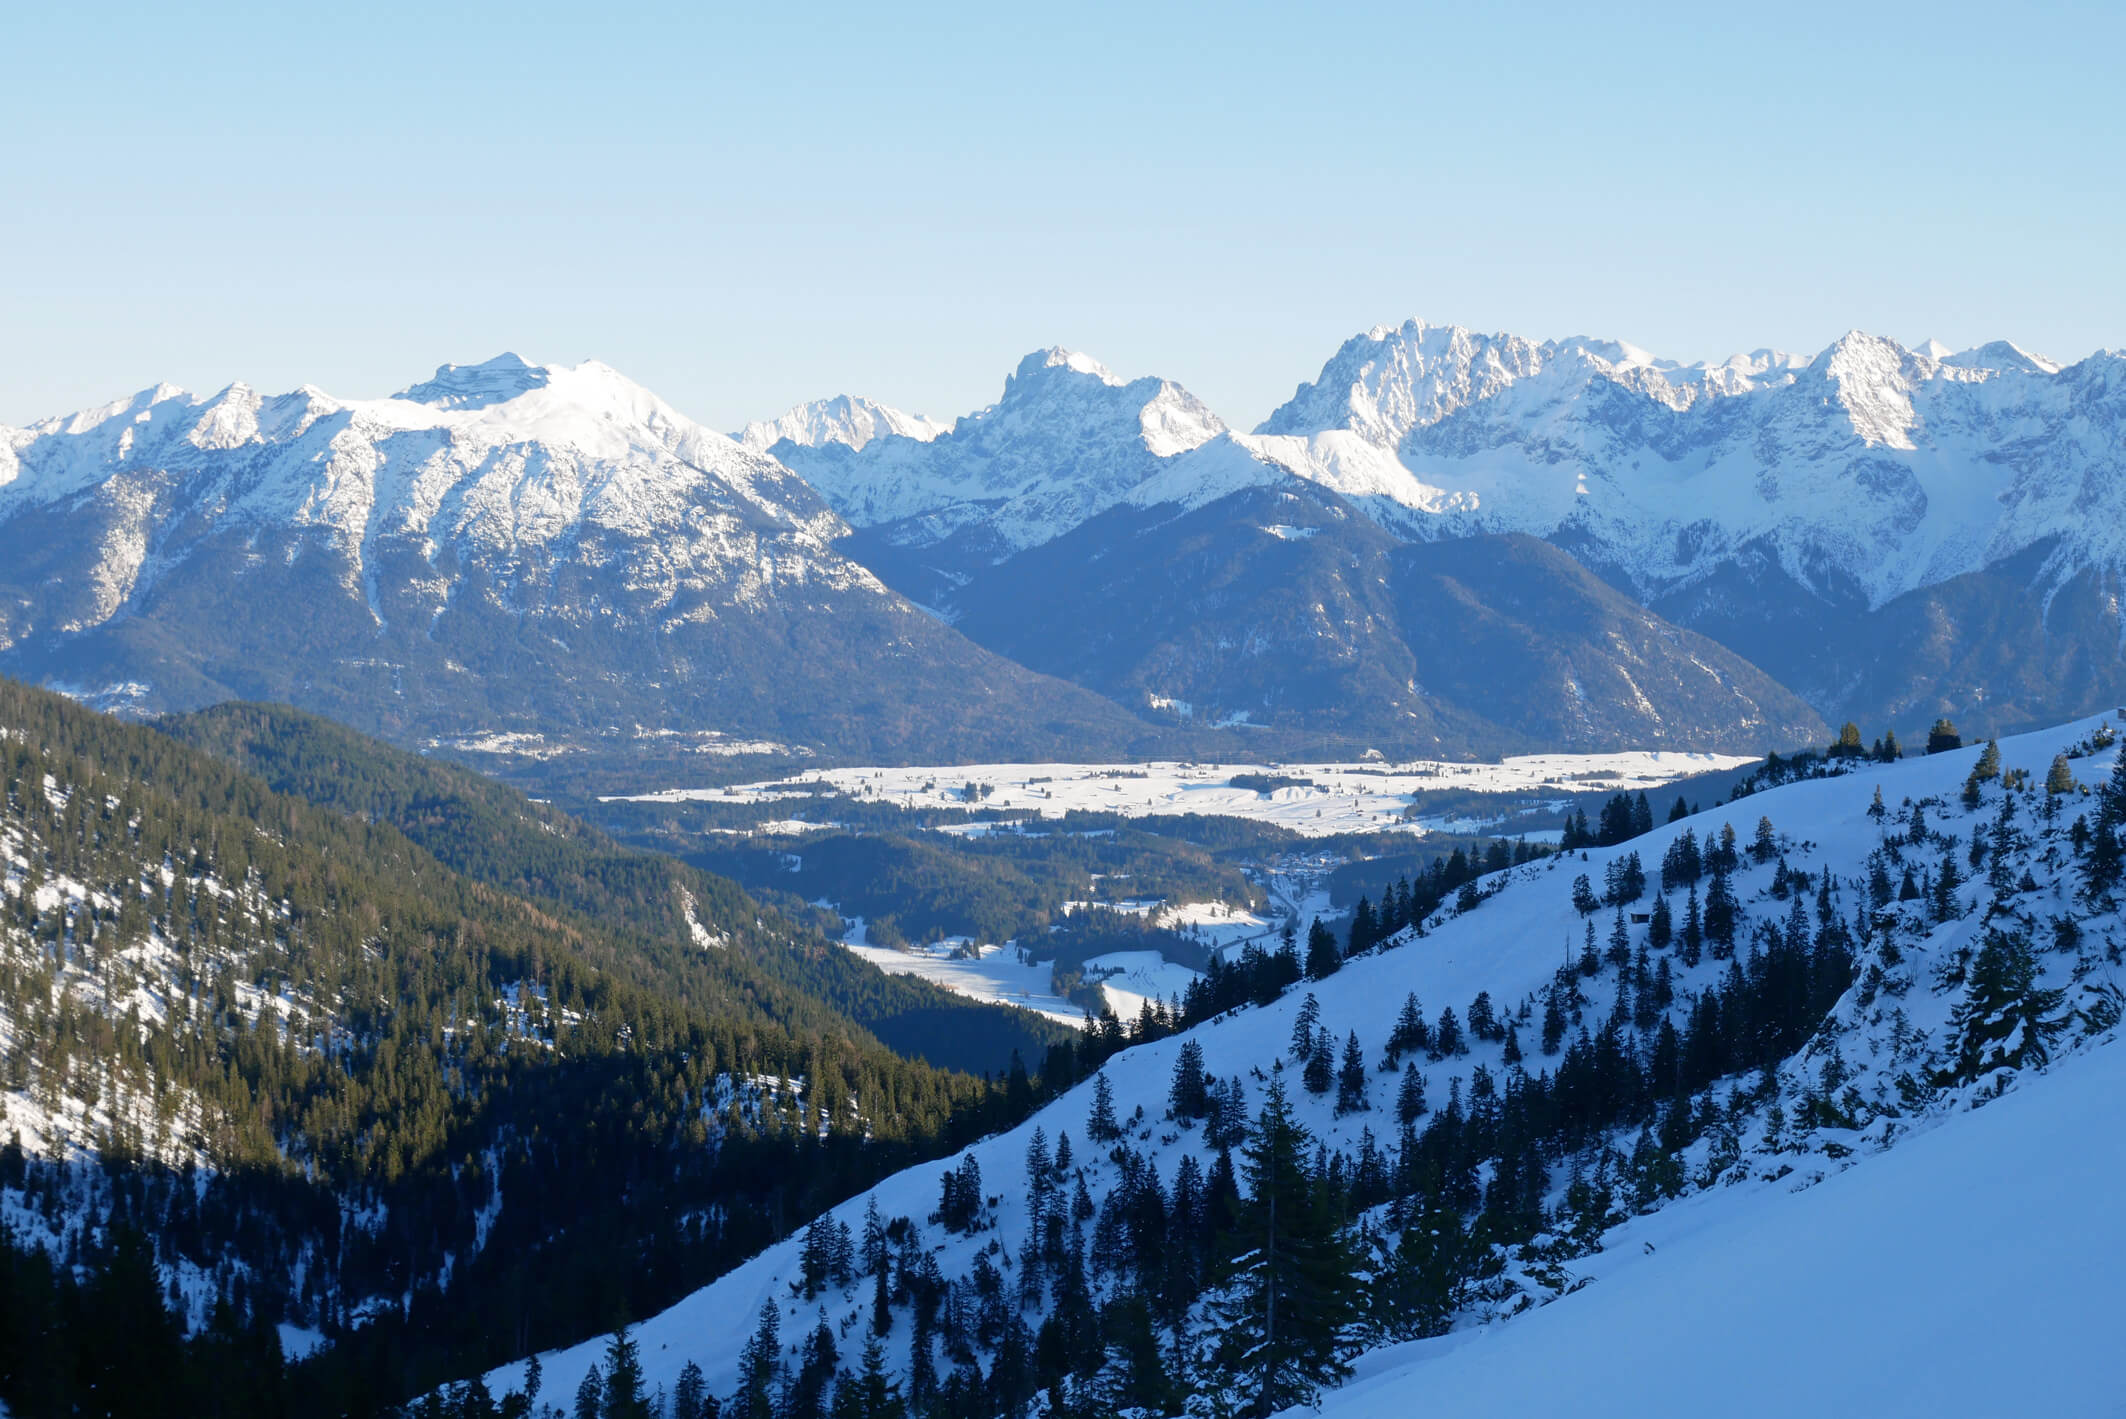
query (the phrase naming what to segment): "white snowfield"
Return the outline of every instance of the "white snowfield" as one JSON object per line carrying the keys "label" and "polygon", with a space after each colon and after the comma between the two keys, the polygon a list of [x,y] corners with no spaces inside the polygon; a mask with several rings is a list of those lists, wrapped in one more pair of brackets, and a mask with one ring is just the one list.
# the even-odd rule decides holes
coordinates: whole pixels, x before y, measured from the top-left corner
{"label": "white snowfield", "polygon": [[2126,1211],[2117,1204],[2118,1179],[2126,1173],[2126,1130],[2115,1126],[2126,1083],[2126,1044],[2114,1038],[1978,1112],[1956,1118],[1795,1196],[1773,1187],[1725,1190],[1689,1199],[1616,1229],[1583,1268],[1595,1284],[1510,1323],[1382,1349],[1363,1358],[1352,1381],[1313,1409],[1286,1410],[1287,1419],[1402,1419],[1415,1414],[1569,1414],[1585,1419],[1718,1414],[1728,1419],[1845,1415],[1884,1419],[2115,1416],[2126,1410],[2119,1365],[2119,1267],[2126,1258]]}
{"label": "white snowfield", "polygon": [[[1833,905],[1842,919],[1894,917],[1901,958],[1856,946],[1862,977],[1777,1077],[1789,1101],[1815,1086],[1834,1055],[1852,1087],[1857,1128],[1776,1126],[1749,1093],[1757,1078],[1722,1080],[1710,1102],[1734,1117],[1731,1154],[1703,1137],[1680,1158],[1697,1191],[1618,1225],[1562,1279],[1508,1263],[1508,1294],[1462,1313],[1451,1335],[1362,1358],[1354,1384],[1325,1396],[1324,1413],[1344,1419],[1431,1413],[2068,1415],[2119,1412],[2117,1270],[2126,1252],[2126,1219],[2114,1197],[2126,1157],[2115,1119],[2126,1059],[2116,1033],[2062,1037],[2054,1065],[1905,1099],[1899,1076],[1927,1077],[1949,1057],[1950,1015],[1962,992],[1937,986],[1937,969],[1985,932],[1986,875],[1959,888],[1960,914],[1931,926],[1922,901],[1866,911],[1867,861],[1923,799],[1933,856],[1994,822],[2004,790],[1992,785],[1974,814],[1958,794],[1980,751],[1972,748],[1785,786],[1608,848],[1495,873],[1473,911],[1442,908],[1422,936],[1356,959],[1310,989],[1335,1039],[1355,1030],[1371,1063],[1412,991],[1429,1018],[1487,991],[1504,1016],[1515,1019],[1583,938],[1571,883],[1635,852],[1658,884],[1662,854],[1686,830],[1706,837],[1730,821],[1746,843],[1764,815],[1790,868],[1838,877]],[[1185,1039],[1200,1043],[1211,1075],[1241,1080],[1251,1115],[1280,1069],[1297,1118],[1330,1148],[1356,1152],[1363,1129],[1393,1139],[1396,1076],[1368,1070],[1368,1111],[1336,1116],[1332,1097],[1307,1094],[1285,1058],[1305,989],[1264,1008],[1242,1010],[1112,1058],[1104,1067],[1128,1143],[1171,1181],[1184,1155],[1212,1159],[1201,1132],[1163,1119],[1173,1066]],[[853,1351],[870,1316],[868,1280],[805,1302],[794,1289],[803,1238],[795,1234],[636,1328],[649,1384],[669,1385],[692,1359],[722,1395],[734,1389],[738,1355],[764,1302],[778,1306],[786,1342],[825,1320]],[[833,1210],[831,1216],[860,1230],[866,1206],[915,1220],[945,1279],[958,1282],[993,1243],[1014,1258],[1030,1227],[1023,1176],[1033,1134],[1073,1137],[1075,1170],[1094,1199],[1106,1196],[1120,1169],[1085,1133],[1094,1088],[1087,1080],[1015,1129],[967,1148],[999,1203],[972,1237],[926,1224],[953,1158],[909,1169]],[[2006,864],[2037,882],[2008,900],[2035,938],[2051,941],[2050,917],[2078,919],[2080,944],[2040,955],[2041,980],[2084,1010],[2120,988],[2126,921],[2082,906],[2060,835],[2086,802],[2077,793],[2049,833],[2035,817],[2043,792],[2023,792],[2022,831]],[[2042,783],[2054,756],[2090,739],[2097,719],[2001,742],[2002,762]],[[1476,1068],[1503,1077],[1502,1046],[1474,1041],[1467,1055],[1419,1063],[1435,1108],[1456,1088],[1469,1099]],[[1786,922],[1796,900],[1773,897],[1774,868],[1745,856],[1734,878],[1745,943],[1756,922]],[[543,1357],[547,1393],[569,1395],[605,1346],[598,1338]],[[1678,1010],[1731,969],[1712,955],[1693,968],[1671,953]],[[1582,980],[1590,1029],[1609,1016],[1616,989],[1609,971]],[[2117,758],[2113,748],[2070,761],[2082,784],[2101,783]],[[912,1323],[904,1311],[884,1344],[891,1363],[906,1367]],[[1522,1024],[1528,1070],[1555,1067]],[[522,1379],[521,1361],[488,1376],[497,1393]],[[1879,821],[1867,811],[1878,787],[1889,810]],[[1636,1126],[1608,1140],[1628,1154]]]}
{"label": "white snowfield", "polygon": [[[1461,792],[1550,802],[1575,794],[1653,791],[1679,780],[1738,767],[1754,761],[1744,756],[1668,751],[1605,753],[1514,756],[1494,764],[1442,761],[1270,765],[1151,762],[1126,766],[1052,763],[826,770],[790,779],[716,788],[672,789],[634,796],[624,801],[673,802],[704,800],[738,803],[789,800],[804,791],[798,785],[823,783],[859,800],[923,809],[996,809],[1054,818],[1076,810],[1134,817],[1198,814],[1234,817],[1269,823],[1309,836],[1394,830],[1421,834],[1444,826],[1444,820],[1407,820],[1404,813],[1421,794]],[[1236,774],[1307,780],[1262,791],[1231,783]],[[969,782],[990,791],[970,801],[964,793]]]}
{"label": "white snowfield", "polygon": [[[915,975],[969,998],[1027,1009],[1072,1026],[1082,1026],[1085,1010],[1052,990],[1050,964],[1025,964],[1014,946],[994,944],[975,946],[965,938],[950,938],[938,943],[901,949],[870,944],[864,922],[859,917],[843,940],[846,948],[890,974]],[[963,954],[971,948],[978,956]]]}

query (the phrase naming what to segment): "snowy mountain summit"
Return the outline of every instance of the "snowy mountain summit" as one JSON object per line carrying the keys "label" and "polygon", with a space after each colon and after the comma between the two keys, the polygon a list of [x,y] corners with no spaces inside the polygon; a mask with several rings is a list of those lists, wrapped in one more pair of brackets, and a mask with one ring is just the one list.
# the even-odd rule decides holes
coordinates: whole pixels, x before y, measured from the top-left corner
{"label": "snowy mountain summit", "polygon": [[977,537],[981,555],[1000,556],[1047,541],[1114,505],[1166,463],[1222,434],[1226,426],[1206,405],[1178,385],[1156,377],[1122,381],[1088,355],[1053,347],[1027,355],[1008,378],[997,403],[959,419],[948,432],[929,437],[901,433],[812,444],[787,436],[769,450],[800,473],[856,528],[882,528],[880,535],[896,545],[931,545],[962,535]]}
{"label": "snowy mountain summit", "polygon": [[860,450],[874,438],[889,434],[926,443],[949,431],[950,426],[915,414],[910,414],[866,398],[843,395],[797,406],[773,421],[751,421],[734,438],[749,450],[764,453],[785,440],[796,446],[815,447],[825,444],[839,444]]}

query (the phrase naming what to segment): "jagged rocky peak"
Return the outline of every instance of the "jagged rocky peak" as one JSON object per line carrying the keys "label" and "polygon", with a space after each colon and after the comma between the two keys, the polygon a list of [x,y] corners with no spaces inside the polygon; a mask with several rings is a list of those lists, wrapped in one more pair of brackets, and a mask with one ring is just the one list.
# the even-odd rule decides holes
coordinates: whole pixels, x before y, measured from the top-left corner
{"label": "jagged rocky peak", "polygon": [[393,397],[442,409],[464,409],[483,408],[512,400],[551,382],[551,372],[546,367],[531,365],[512,352],[505,352],[486,361],[470,365],[445,364],[439,367],[432,378],[401,391]]}
{"label": "jagged rocky peak", "polygon": [[776,419],[751,421],[734,437],[747,449],[763,453],[784,442],[805,448],[837,443],[859,451],[874,439],[890,435],[926,443],[949,431],[952,425],[917,414],[912,414],[865,397],[845,394],[797,405]]}
{"label": "jagged rocky peak", "polygon": [[1994,340],[1965,351],[1939,357],[1939,363],[1963,368],[1996,371],[2009,371],[2047,375],[2058,374],[2064,366],[2045,356],[2027,351],[2008,340]]}
{"label": "jagged rocky peak", "polygon": [[1028,383],[1052,377],[1052,372],[1060,371],[1090,377],[1108,386],[1119,387],[1125,384],[1093,356],[1058,346],[1053,346],[1027,354],[1020,362],[1013,374],[1007,377],[1005,399],[1011,398],[1015,389],[1022,389]]}
{"label": "jagged rocky peak", "polygon": [[1259,434],[1309,435],[1331,429],[1345,429],[1383,447],[1393,447],[1411,428],[1433,423],[1470,403],[1487,398],[1541,368],[1543,349],[1533,342],[1507,334],[1485,335],[1458,325],[1433,325],[1412,317],[1398,326],[1378,326],[1345,342],[1313,382],[1300,385],[1293,397],[1256,428]]}

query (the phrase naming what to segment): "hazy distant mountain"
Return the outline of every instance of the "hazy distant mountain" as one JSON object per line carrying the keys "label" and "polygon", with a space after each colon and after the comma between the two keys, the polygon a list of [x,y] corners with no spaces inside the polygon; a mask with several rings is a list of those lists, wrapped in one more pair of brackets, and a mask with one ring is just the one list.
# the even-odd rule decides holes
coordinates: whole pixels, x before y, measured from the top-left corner
{"label": "hazy distant mountain", "polygon": [[866,399],[844,395],[799,405],[773,421],[752,421],[733,438],[750,451],[765,452],[781,441],[806,448],[835,443],[859,450],[875,437],[890,435],[926,442],[948,431],[951,426]]}

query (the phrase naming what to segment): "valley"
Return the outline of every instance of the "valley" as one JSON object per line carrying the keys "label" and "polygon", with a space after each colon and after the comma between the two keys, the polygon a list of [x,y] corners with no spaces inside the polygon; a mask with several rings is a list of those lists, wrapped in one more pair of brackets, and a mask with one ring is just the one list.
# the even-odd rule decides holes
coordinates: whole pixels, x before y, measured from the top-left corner
{"label": "valley", "polygon": [[[1174,1408],[1177,1389],[1247,1406],[1263,1393],[1353,1416],[1405,1411],[1413,1397],[1495,1388],[1502,1354],[1533,1382],[1556,1366],[1586,1367],[1596,1412],[1622,1412],[1634,1356],[1671,1333],[1706,1335],[1705,1366],[1805,1345],[1813,1359],[1741,1405],[1754,1413],[1830,1388],[1916,1414],[1942,1393],[1916,1358],[1872,1368],[1860,1348],[1814,1342],[1824,1268],[1863,1287],[1831,1307],[1866,1308],[1871,1264],[1973,1268],[2014,1291],[2030,1265],[2061,1281],[2016,1328],[1973,1330],[1979,1296],[1955,1283],[1860,1329],[1898,1357],[1937,1333],[1982,1336],[1971,1363],[1986,1374],[2056,1317],[2062,1328],[2037,1387],[2071,1406],[2108,1385],[2090,1329],[2088,1256],[2019,1260],[2013,1206],[2112,1167],[2076,1121],[2111,1076],[2126,985],[2119,900],[2126,792],[2115,721],[2097,717],[2029,736],[1897,762],[1845,761],[1605,846],[1510,866],[1341,960],[1309,957],[1302,979],[1105,1057],[1067,1092],[1016,1128],[882,1185],[633,1331],[650,1382],[674,1385],[690,1363],[717,1394],[804,1386],[806,1371],[856,1352],[902,1395],[978,1393],[997,1408]],[[1318,1315],[1261,1359],[1264,1287]],[[1270,1149],[1301,1170],[1285,1198],[1306,1221],[1271,1222],[1261,1208]],[[541,1358],[545,1382],[569,1390],[612,1351],[593,1342]],[[1333,1252],[1348,1272],[1263,1263],[1262,1235]],[[839,1227],[884,1241],[841,1268],[811,1259]],[[1964,1221],[1966,1183],[2012,1210]],[[1681,1392],[1710,1373],[1694,1360],[1665,1375],[1662,1392]],[[954,1178],[982,1178],[969,1212],[954,1211]],[[2055,1155],[2066,1170],[2056,1185],[2022,1163]],[[495,1393],[521,1382],[521,1366],[489,1375]],[[2028,1148],[2014,1161],[1975,1163],[1998,1146]]]}

